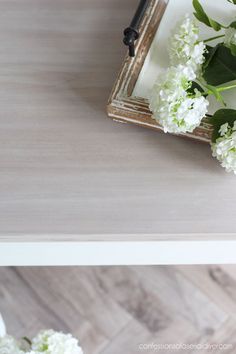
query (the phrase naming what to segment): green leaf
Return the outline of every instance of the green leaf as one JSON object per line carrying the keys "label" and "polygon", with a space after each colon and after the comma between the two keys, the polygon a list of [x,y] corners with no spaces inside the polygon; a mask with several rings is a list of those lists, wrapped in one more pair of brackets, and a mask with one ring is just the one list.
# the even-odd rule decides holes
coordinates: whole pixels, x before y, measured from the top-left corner
{"label": "green leaf", "polygon": [[229,2],[233,4],[236,4],[236,0],[226,0]]}
{"label": "green leaf", "polygon": [[220,109],[211,117],[210,122],[213,126],[212,142],[214,143],[220,135],[219,131],[221,126],[226,123],[228,123],[232,128],[234,125],[235,120],[236,122],[236,110],[230,109]]}
{"label": "green leaf", "polygon": [[201,22],[217,31],[221,30],[223,26],[221,24],[214,20],[209,17],[204,10],[199,1],[200,0],[193,0],[193,6],[196,12],[194,12],[195,17]]}
{"label": "green leaf", "polygon": [[235,44],[231,44],[230,46],[231,54],[234,56],[236,56],[236,45]]}
{"label": "green leaf", "polygon": [[[228,26],[235,29],[236,29],[236,21],[234,21]],[[236,4],[236,3],[235,2],[235,4]]]}
{"label": "green leaf", "polygon": [[[232,55],[236,56],[236,45],[232,43],[230,44],[230,48]],[[229,28],[231,28],[236,29],[236,21],[233,21],[229,26]]]}
{"label": "green leaf", "polygon": [[207,45],[206,48],[207,49],[205,53],[204,54],[205,60],[202,66],[203,72],[208,66],[219,46],[219,44],[218,44],[214,47],[212,47]]}
{"label": "green leaf", "polygon": [[210,53],[208,53],[208,57],[204,66],[203,67],[203,76],[207,83],[211,85],[216,86],[235,80],[236,80],[236,60],[234,55],[232,54],[230,49],[226,47],[221,43],[214,48],[211,49]]}

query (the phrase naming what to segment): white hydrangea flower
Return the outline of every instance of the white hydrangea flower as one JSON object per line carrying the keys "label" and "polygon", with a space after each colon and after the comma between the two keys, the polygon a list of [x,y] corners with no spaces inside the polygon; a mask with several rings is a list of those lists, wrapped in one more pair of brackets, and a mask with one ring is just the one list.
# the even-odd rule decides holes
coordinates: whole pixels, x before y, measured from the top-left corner
{"label": "white hydrangea flower", "polygon": [[219,129],[220,136],[216,141],[215,143],[212,143],[212,148],[213,156],[217,158],[221,164],[226,170],[228,172],[234,172],[236,175],[236,123],[235,121],[233,128],[227,123],[221,126],[220,131]]}
{"label": "white hydrangea flower", "polygon": [[179,65],[179,66],[170,68],[158,78],[152,90],[150,98],[150,108],[153,113],[154,119],[163,126],[165,132],[176,133],[182,133],[191,132],[198,126],[199,126],[202,119],[207,113],[207,107],[209,103],[201,94],[198,90],[195,90],[195,94],[190,94],[187,90],[191,87],[192,83],[196,76],[192,68]]}
{"label": "white hydrangea flower", "polygon": [[225,34],[225,38],[224,42],[227,47],[229,47],[232,45],[230,44],[236,45],[236,29],[231,27],[230,26],[227,30],[226,28]]}
{"label": "white hydrangea flower", "polygon": [[0,354],[23,354],[23,351],[20,350],[18,343],[12,336],[7,335],[1,338],[0,339]]}
{"label": "white hydrangea flower", "polygon": [[40,354],[42,353],[47,354],[84,354],[79,344],[77,339],[73,338],[71,334],[65,334],[60,332],[56,332],[52,330],[48,330],[46,331],[42,331],[33,339],[32,344],[32,350]]}
{"label": "white hydrangea flower", "polygon": [[193,68],[194,72],[199,72],[201,67],[205,60],[204,55],[206,48],[205,44],[201,41],[199,41],[199,28],[194,20],[190,19],[188,15],[186,15],[183,21],[179,23],[170,41],[169,46],[169,50],[171,62],[172,65],[177,65],[179,64],[188,65]]}

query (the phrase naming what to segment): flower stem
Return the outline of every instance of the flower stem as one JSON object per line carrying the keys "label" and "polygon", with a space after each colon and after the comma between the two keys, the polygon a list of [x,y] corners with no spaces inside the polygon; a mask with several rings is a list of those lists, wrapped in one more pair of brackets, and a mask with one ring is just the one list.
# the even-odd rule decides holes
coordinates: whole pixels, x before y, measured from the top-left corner
{"label": "flower stem", "polygon": [[203,42],[206,43],[214,40],[220,38],[225,37],[225,35],[220,35],[218,36],[212,37],[204,40]]}
{"label": "flower stem", "polygon": [[218,87],[217,90],[219,92],[223,92],[231,89],[236,88],[236,84],[232,85],[223,87]]}
{"label": "flower stem", "polygon": [[[230,90],[236,88],[236,84],[230,85],[231,86],[218,87],[214,87],[216,89],[213,91],[214,90],[212,90],[208,87],[211,85],[207,85],[207,86],[202,84],[202,86],[206,86],[204,87],[209,88],[207,91],[205,91],[201,94],[206,95],[214,94],[214,92],[215,91],[220,92],[222,92]],[[213,85],[212,87],[213,89]]]}

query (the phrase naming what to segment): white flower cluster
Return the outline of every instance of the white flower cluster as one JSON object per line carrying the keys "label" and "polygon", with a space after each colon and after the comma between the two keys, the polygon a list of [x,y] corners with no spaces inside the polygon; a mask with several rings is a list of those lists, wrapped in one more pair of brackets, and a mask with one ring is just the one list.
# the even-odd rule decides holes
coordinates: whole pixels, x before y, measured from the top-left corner
{"label": "white flower cluster", "polygon": [[163,126],[165,132],[176,133],[181,133],[192,132],[196,127],[200,125],[201,120],[205,116],[209,102],[200,93],[196,88],[194,94],[187,91],[191,88],[192,82],[196,76],[191,67],[180,65],[178,66],[169,68],[165,74],[160,77],[154,86],[152,92],[150,99],[150,108],[153,113],[153,117]]}
{"label": "white flower cluster", "polygon": [[170,56],[172,65],[165,73],[158,77],[156,82],[152,89],[149,101],[150,103],[150,110],[152,111],[154,119],[163,126],[165,132],[176,133],[181,133],[192,132],[196,127],[200,125],[202,118],[206,115],[209,102],[196,88],[193,93],[189,91],[192,85],[192,81],[196,80],[201,65],[204,61],[205,44],[198,41],[198,36],[199,30],[194,21],[187,16],[180,25],[178,33],[174,35],[170,43]]}
{"label": "white flower cluster", "polygon": [[3,336],[5,337],[0,338],[0,354],[24,354],[23,351],[21,351],[19,347],[19,343],[12,337],[8,335]]}
{"label": "white flower cluster", "polygon": [[42,331],[33,339],[32,344],[32,348],[35,353],[39,354],[43,353],[48,354],[83,354],[81,347],[80,347],[77,339],[73,338],[71,334],[65,334],[58,332],[54,332],[52,329],[47,331]]}
{"label": "white flower cluster", "polygon": [[77,339],[73,338],[71,334],[65,334],[60,332],[56,332],[52,330],[48,330],[46,331],[41,331],[32,341],[32,346],[28,352],[21,350],[19,343],[12,337],[7,335],[1,338],[0,339],[0,354],[84,354],[79,344]]}
{"label": "white flower cluster", "polygon": [[232,27],[228,27],[230,28],[226,29],[225,34],[225,38],[224,42],[227,47],[230,47],[232,45],[236,45],[236,29]]}
{"label": "white flower cluster", "polygon": [[236,175],[236,122],[235,122],[233,127],[232,127],[227,123],[223,124],[219,130],[220,136],[216,141],[215,143],[212,143],[212,148],[213,156],[217,158],[221,164],[226,170],[228,172],[234,172]]}
{"label": "white flower cluster", "polygon": [[174,34],[170,40],[169,50],[171,62],[172,65],[184,64],[191,67],[195,72],[199,71],[201,66],[204,62],[204,54],[206,50],[206,47],[203,41],[199,41],[199,28],[194,20],[190,19],[187,14],[184,21],[180,22],[177,27]]}

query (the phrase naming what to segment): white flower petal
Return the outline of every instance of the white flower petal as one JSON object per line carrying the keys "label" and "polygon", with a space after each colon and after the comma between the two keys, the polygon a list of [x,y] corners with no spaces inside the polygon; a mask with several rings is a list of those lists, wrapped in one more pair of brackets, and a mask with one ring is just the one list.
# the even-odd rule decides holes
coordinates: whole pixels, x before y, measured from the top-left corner
{"label": "white flower petal", "polygon": [[79,344],[77,339],[73,338],[71,334],[66,334],[59,332],[55,332],[52,330],[48,330],[46,331],[42,331],[33,339],[32,344],[32,350],[38,353],[36,354],[84,354]]}
{"label": "white flower petal", "polygon": [[214,157],[216,157],[221,164],[226,170],[228,172],[234,172],[236,175],[236,132],[233,131],[233,128],[230,127],[228,123],[222,125],[219,131],[220,133],[222,132],[221,136],[217,139],[215,143],[212,143],[212,152]]}
{"label": "white flower petal", "polygon": [[178,66],[169,68],[165,74],[159,77],[152,90],[150,100],[150,108],[153,113],[153,118],[162,125],[165,132],[176,133],[181,133],[192,132],[196,127],[200,125],[202,118],[206,115],[209,102],[202,96],[200,92],[196,90],[194,95],[188,93],[187,91],[191,86],[193,81],[196,77],[193,71],[190,67],[185,67],[180,65]]}
{"label": "white flower petal", "polygon": [[221,135],[222,136],[223,136],[227,133],[229,125],[230,124],[227,123],[223,124],[220,128],[219,132]]}
{"label": "white flower petal", "polygon": [[24,354],[23,351],[21,351],[16,340],[12,337],[7,335],[1,338],[0,339],[0,354]]}
{"label": "white flower petal", "polygon": [[172,65],[177,65],[181,64],[186,65],[192,68],[196,72],[201,72],[201,66],[205,61],[204,54],[206,50],[206,46],[203,42],[199,42],[199,28],[194,20],[190,19],[187,14],[183,21],[179,22],[175,31],[175,33],[170,40],[169,45],[169,50],[171,62]]}

